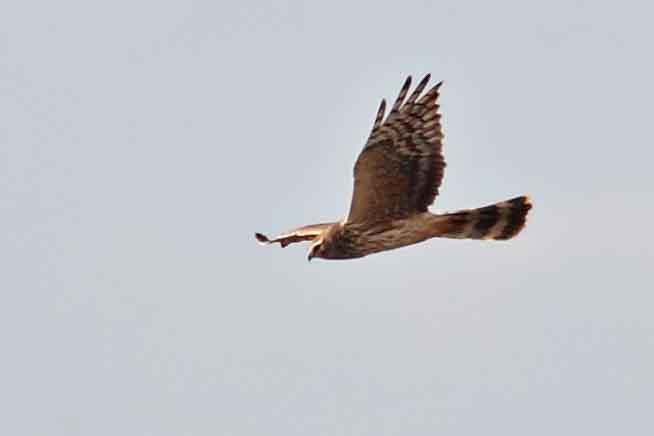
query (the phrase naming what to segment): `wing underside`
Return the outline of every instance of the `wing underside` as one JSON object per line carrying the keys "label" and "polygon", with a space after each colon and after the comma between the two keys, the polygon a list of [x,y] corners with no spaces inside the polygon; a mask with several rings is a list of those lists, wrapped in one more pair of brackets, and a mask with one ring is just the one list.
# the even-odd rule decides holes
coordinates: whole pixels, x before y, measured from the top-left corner
{"label": "wing underside", "polygon": [[319,235],[325,230],[336,223],[321,223],[304,226],[298,228],[277,236],[271,239],[261,233],[255,233],[255,238],[261,243],[266,244],[279,243],[281,247],[285,247],[290,244],[300,242],[312,240]]}

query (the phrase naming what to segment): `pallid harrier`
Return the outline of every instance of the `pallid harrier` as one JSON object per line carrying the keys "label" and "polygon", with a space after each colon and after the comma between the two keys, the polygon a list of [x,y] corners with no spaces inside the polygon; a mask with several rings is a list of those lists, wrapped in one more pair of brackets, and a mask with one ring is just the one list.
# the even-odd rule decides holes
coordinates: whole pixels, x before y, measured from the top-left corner
{"label": "pallid harrier", "polygon": [[428,210],[438,193],[446,165],[442,153],[443,134],[437,101],[442,81],[421,96],[430,78],[428,73],[405,102],[412,78],[407,78],[387,118],[384,120],[386,101],[382,100],[370,135],[354,166],[354,188],[349,214],[342,221],[304,226],[271,239],[260,233],[254,234],[261,243],[280,243],[281,248],[295,242],[312,241],[307,258],[350,259],[418,243],[434,237],[505,240],[516,236],[524,227],[527,213],[532,206],[528,197],[522,196],[481,208],[442,214],[432,214]]}

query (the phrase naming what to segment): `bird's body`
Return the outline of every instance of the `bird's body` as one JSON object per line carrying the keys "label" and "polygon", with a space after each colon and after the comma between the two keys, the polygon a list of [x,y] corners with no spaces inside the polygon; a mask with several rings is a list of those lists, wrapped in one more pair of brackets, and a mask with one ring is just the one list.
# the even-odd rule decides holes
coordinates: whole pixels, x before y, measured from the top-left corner
{"label": "bird's body", "polygon": [[329,243],[321,253],[321,257],[328,259],[349,259],[361,257],[366,255],[414,244],[429,238],[429,234],[435,234],[439,225],[437,215],[426,212],[421,214],[408,217],[381,222],[375,225],[341,222],[333,224],[324,235],[324,239]]}
{"label": "bird's body", "polygon": [[424,95],[420,96],[430,78],[428,74],[404,103],[412,78],[407,79],[386,120],[384,120],[385,100],[381,103],[369,138],[355,165],[353,195],[349,215],[342,221],[305,226],[271,239],[259,233],[254,235],[262,243],[279,243],[283,247],[294,242],[311,241],[309,256],[330,259],[352,259],[417,243],[436,237],[467,239],[510,239],[521,231],[532,203],[524,196],[480,208],[439,215],[431,213],[427,209],[437,195],[443,176],[445,164],[442,154],[443,135],[437,101],[440,82]]}

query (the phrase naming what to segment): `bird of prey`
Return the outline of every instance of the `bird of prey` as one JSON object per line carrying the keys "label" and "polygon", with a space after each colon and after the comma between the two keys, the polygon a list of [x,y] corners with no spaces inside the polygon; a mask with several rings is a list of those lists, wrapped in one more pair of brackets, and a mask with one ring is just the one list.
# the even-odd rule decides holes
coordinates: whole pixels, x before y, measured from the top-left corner
{"label": "bird of prey", "polygon": [[370,135],[354,166],[354,188],[348,216],[340,221],[303,226],[271,239],[260,233],[255,233],[256,240],[265,244],[278,243],[283,247],[295,242],[310,241],[308,261],[315,257],[327,259],[350,259],[414,244],[436,237],[467,239],[507,240],[517,235],[524,227],[527,213],[532,206],[528,196],[521,196],[484,207],[442,214],[429,213],[428,208],[438,194],[446,165],[442,153],[443,135],[438,100],[441,81],[423,94],[430,78],[428,73],[406,100],[411,83],[411,75],[407,78],[387,117],[385,119],[386,101],[381,101]]}

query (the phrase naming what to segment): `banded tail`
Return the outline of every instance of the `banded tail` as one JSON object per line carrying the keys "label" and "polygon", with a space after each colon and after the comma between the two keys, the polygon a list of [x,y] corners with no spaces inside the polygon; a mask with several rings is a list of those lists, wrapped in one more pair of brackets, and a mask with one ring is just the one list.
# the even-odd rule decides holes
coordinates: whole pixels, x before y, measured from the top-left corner
{"label": "banded tail", "polygon": [[514,237],[524,228],[527,214],[532,207],[530,200],[526,195],[515,198],[480,208],[438,215],[438,225],[437,236],[442,237],[464,239],[481,239],[506,240]]}

